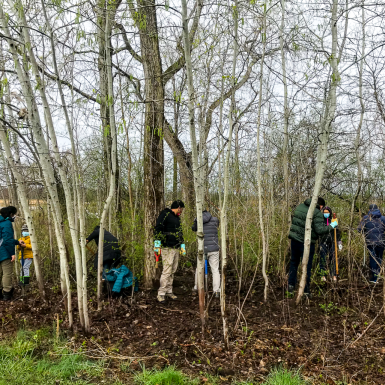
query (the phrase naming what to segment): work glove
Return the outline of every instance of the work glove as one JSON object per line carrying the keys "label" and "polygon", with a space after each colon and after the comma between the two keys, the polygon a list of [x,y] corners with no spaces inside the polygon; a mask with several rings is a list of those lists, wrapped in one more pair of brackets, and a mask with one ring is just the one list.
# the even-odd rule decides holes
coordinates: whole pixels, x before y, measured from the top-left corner
{"label": "work glove", "polygon": [[338,244],[339,251],[341,251],[343,248],[342,241],[339,241]]}
{"label": "work glove", "polygon": [[156,254],[160,254],[161,245],[161,241],[159,240],[155,240],[154,243],[154,253]]}
{"label": "work glove", "polygon": [[332,221],[330,225],[333,229],[338,226],[338,221],[336,220],[334,221]]}
{"label": "work glove", "polygon": [[180,254],[183,256],[187,255],[186,254],[186,249],[185,244],[181,244]]}

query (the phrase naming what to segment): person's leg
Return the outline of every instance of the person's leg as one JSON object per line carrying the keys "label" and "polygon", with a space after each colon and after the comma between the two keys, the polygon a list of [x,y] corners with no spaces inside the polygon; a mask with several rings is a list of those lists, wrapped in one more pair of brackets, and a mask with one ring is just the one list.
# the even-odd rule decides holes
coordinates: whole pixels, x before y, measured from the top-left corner
{"label": "person's leg", "polygon": [[219,263],[220,255],[219,251],[215,251],[217,252],[212,252],[208,253],[208,260],[211,270],[213,278],[213,292],[215,293],[220,292],[220,286],[221,280],[220,282]]}
{"label": "person's leg", "polygon": [[30,284],[29,283],[30,273],[30,269],[33,260],[30,258],[24,260],[24,265],[23,269],[24,273],[24,279],[23,283],[26,285]]}
{"label": "person's leg", "polygon": [[2,279],[3,285],[3,290],[4,294],[9,293],[12,289],[12,278],[13,268],[13,264],[11,259],[7,259],[2,262],[3,276],[3,281]]}
{"label": "person's leg", "polygon": [[335,249],[335,245],[333,244],[328,248],[329,262],[329,271],[331,276],[334,277],[336,276],[336,266]]}
{"label": "person's leg", "polygon": [[378,266],[376,254],[376,249],[374,245],[367,245],[367,248],[369,252],[370,258],[369,264],[371,272],[371,276],[370,280],[376,282],[376,274]]}
{"label": "person's leg", "polygon": [[323,277],[327,275],[327,269],[326,258],[328,254],[328,249],[327,245],[323,243],[323,244],[320,245],[320,275],[323,276]]}
{"label": "person's leg", "polygon": [[381,246],[376,246],[374,247],[373,258],[373,269],[372,267],[373,275],[373,280],[376,281],[377,281],[379,275],[381,270],[383,253],[384,253],[384,248]]}
{"label": "person's leg", "polygon": [[169,278],[167,286],[166,294],[172,294],[173,292],[173,284],[174,276],[177,270],[179,261],[180,251],[179,249],[171,249],[172,251],[172,270],[170,275]]}
{"label": "person's leg", "polygon": [[173,258],[174,254],[173,251],[175,250],[168,248],[163,248],[162,251],[162,262],[163,268],[160,280],[160,286],[158,291],[158,295],[165,296],[166,292],[167,294],[167,289],[169,285],[170,275],[171,277],[173,266]]}
{"label": "person's leg", "polygon": [[312,267],[313,259],[315,251],[315,244],[311,243],[310,248],[309,258],[307,266],[306,287],[305,285],[305,288],[304,293],[310,293],[310,284]]}
{"label": "person's leg", "polygon": [[3,262],[0,262],[0,297],[2,296],[3,282],[3,275],[4,277],[3,270]]}
{"label": "person's leg", "polygon": [[288,282],[291,286],[295,287],[297,279],[297,274],[298,266],[302,257],[303,253],[303,247],[304,247],[303,243],[298,242],[294,240],[291,240],[291,256],[290,265],[289,278]]}

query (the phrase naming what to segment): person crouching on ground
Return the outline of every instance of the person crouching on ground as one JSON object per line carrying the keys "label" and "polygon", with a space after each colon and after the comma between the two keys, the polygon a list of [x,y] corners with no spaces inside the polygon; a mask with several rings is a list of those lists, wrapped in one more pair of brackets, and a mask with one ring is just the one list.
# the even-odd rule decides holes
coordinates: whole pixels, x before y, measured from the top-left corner
{"label": "person crouching on ground", "polygon": [[19,240],[25,242],[25,247],[23,248],[19,246],[20,251],[19,254],[19,259],[21,263],[20,278],[20,285],[28,287],[30,282],[30,268],[32,265],[33,259],[33,255],[30,237],[27,225],[25,223],[21,229],[22,236]]}
{"label": "person crouching on ground", "polygon": [[[117,238],[108,231],[104,230],[103,256],[103,273],[111,269],[118,266],[121,260],[121,250],[119,242]],[[92,233],[86,238],[86,243],[90,242],[94,240],[98,248],[99,246],[100,225],[97,225],[94,229]],[[98,252],[97,250],[94,259],[94,267],[97,272],[98,269]]]}
{"label": "person crouching on ground", "polygon": [[164,303],[167,297],[173,300],[177,299],[177,296],[173,294],[173,283],[174,275],[177,269],[180,254],[187,255],[183,238],[183,234],[180,216],[182,213],[185,206],[181,200],[172,202],[171,209],[167,208],[161,212],[157,219],[154,231],[154,251],[157,255],[161,249],[161,251],[163,268],[160,280],[160,286],[157,298],[158,302]]}
{"label": "person crouching on ground", "polygon": [[[218,218],[212,216],[208,211],[204,210],[203,213],[203,222],[204,244],[204,253],[205,259],[207,259],[210,266],[213,277],[213,291],[216,298],[220,298],[220,283],[219,262],[220,258],[219,247],[218,232],[219,226],[219,222]],[[197,232],[197,219],[195,219],[192,228],[193,231]],[[195,285],[193,291],[196,292],[197,290],[197,271],[196,269],[195,278]]]}
{"label": "person crouching on ground", "polygon": [[[297,206],[294,212],[289,235],[289,239],[291,239],[291,253],[290,268],[288,284],[288,290],[291,294],[294,291],[297,279],[297,272],[299,264],[303,256],[304,250],[306,219],[310,204],[312,199],[308,198],[305,202]],[[311,234],[311,241],[309,257],[307,267],[306,284],[304,294],[309,297],[310,295],[310,282],[312,265],[315,249],[315,244],[319,236],[327,234],[333,230],[337,226],[337,222],[333,222],[328,226],[324,226],[323,216],[320,210],[325,206],[325,200],[321,197],[319,197],[313,214]]]}
{"label": "person crouching on ground", "polygon": [[2,273],[2,287],[0,287],[0,298],[6,301],[11,301],[13,293],[12,280],[13,267],[11,263],[15,261],[15,245],[25,246],[25,242],[14,239],[14,233],[12,225],[14,221],[17,211],[16,207],[11,206],[1,208],[0,213],[0,276]]}
{"label": "person crouching on ground", "polygon": [[368,214],[364,216],[358,228],[358,231],[364,234],[366,245],[370,255],[370,265],[371,275],[370,282],[376,284],[381,270],[383,256],[385,243],[385,217],[381,213],[376,204],[370,204]]}
{"label": "person crouching on ground", "polygon": [[[336,272],[335,245],[334,232],[329,232],[321,236],[319,240],[320,250],[320,261],[321,281],[326,282],[326,278],[329,265],[329,272],[334,282],[337,282]],[[328,227],[331,223],[333,214],[331,208],[327,206],[322,208],[322,212],[324,219],[324,225]],[[341,233],[338,228],[336,232],[338,247],[341,252],[342,249]]]}

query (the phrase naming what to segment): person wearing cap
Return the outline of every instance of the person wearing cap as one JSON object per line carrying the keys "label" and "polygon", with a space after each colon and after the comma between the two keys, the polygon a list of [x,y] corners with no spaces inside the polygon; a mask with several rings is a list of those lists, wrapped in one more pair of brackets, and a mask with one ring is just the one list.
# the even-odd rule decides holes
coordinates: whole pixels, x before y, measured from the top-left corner
{"label": "person wearing cap", "polygon": [[180,217],[185,206],[181,200],[172,202],[171,209],[167,208],[164,209],[157,218],[154,230],[154,252],[158,255],[161,249],[161,252],[163,267],[157,299],[161,303],[165,303],[166,297],[174,300],[178,297],[173,294],[173,283],[174,275],[177,269],[179,260],[179,254],[186,255],[186,250],[184,242],[181,222]]}
{"label": "person wearing cap", "polygon": [[[306,221],[307,215],[311,202],[311,198],[309,198],[295,208],[289,234],[289,239],[291,239],[291,255],[289,276],[288,285],[288,290],[291,294],[294,291],[297,279],[297,271],[304,252]],[[309,257],[307,267],[306,284],[304,294],[310,298],[310,283],[312,264],[315,251],[315,244],[318,238],[319,237],[329,233],[337,226],[338,222],[333,222],[328,226],[324,226],[324,217],[320,210],[325,206],[325,200],[321,197],[319,197],[313,214],[311,236],[311,241]]]}
{"label": "person wearing cap", "polygon": [[31,243],[30,236],[28,228],[26,224],[24,224],[21,229],[22,237],[18,240],[24,242],[26,246],[22,249],[19,245],[19,260],[21,261],[20,280],[20,285],[25,286],[29,285],[30,275],[30,268],[32,265],[33,259],[33,255]]}
{"label": "person wearing cap", "polygon": [[360,232],[365,236],[366,245],[370,255],[370,265],[371,275],[370,282],[376,284],[381,270],[383,256],[385,243],[385,217],[384,217],[376,204],[370,204],[368,214],[363,217],[359,225],[358,230]]}

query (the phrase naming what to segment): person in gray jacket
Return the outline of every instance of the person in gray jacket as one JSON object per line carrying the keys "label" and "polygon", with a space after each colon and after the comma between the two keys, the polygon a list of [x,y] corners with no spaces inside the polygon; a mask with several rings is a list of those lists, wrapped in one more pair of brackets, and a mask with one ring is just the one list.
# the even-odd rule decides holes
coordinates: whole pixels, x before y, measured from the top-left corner
{"label": "person in gray jacket", "polygon": [[[220,284],[219,261],[219,243],[218,236],[219,222],[218,218],[212,216],[208,211],[204,210],[203,213],[203,222],[204,244],[204,249],[205,259],[207,259],[210,266],[213,277],[213,291],[218,299],[220,296]],[[193,231],[197,232],[197,219],[195,219],[192,228]],[[195,285],[193,290],[197,292],[197,271],[195,277]]]}

